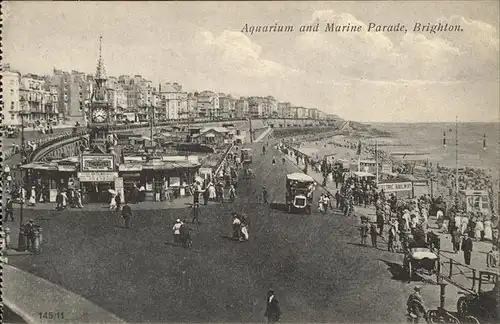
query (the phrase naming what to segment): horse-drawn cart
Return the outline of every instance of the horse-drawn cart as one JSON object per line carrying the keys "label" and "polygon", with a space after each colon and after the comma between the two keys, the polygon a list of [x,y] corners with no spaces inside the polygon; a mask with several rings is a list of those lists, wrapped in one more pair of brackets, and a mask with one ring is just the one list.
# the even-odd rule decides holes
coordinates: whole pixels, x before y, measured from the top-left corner
{"label": "horse-drawn cart", "polygon": [[428,275],[432,275],[437,273],[438,269],[438,256],[430,248],[424,247],[408,247],[404,252],[403,268],[405,269],[408,276],[408,282],[411,282],[414,273],[418,273]]}

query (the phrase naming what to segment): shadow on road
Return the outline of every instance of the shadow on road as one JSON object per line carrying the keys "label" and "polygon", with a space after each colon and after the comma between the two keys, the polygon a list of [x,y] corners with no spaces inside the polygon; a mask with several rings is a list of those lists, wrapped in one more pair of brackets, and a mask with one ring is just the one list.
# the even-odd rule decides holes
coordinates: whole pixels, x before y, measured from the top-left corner
{"label": "shadow on road", "polygon": [[[388,252],[387,250],[378,246],[377,247],[373,247],[371,244],[371,241],[370,243],[365,245],[363,244],[357,243],[353,243],[349,242],[346,244],[350,245],[362,247],[366,248],[380,250],[378,251]],[[380,243],[381,245],[383,244],[381,243]]]}
{"label": "shadow on road", "polygon": [[235,241],[239,241],[239,240],[231,236],[225,235],[220,235],[221,238],[228,240]]}
{"label": "shadow on road", "polygon": [[[403,268],[402,264],[400,264],[380,259],[379,260],[383,262],[388,266],[388,270],[390,271],[392,275],[392,279],[395,280],[403,282],[408,282],[408,272]],[[412,281],[419,281],[417,282],[423,281],[421,277],[415,274],[413,274],[411,280]]]}
{"label": "shadow on road", "polygon": [[278,210],[283,212],[287,212],[288,210],[287,205],[283,203],[279,203],[273,202],[269,204],[269,205],[271,209]]}

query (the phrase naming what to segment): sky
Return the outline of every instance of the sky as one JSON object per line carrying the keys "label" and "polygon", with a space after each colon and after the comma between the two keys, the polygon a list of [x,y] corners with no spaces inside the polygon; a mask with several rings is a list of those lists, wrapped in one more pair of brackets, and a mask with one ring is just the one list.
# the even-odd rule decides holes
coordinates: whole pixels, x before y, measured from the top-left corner
{"label": "sky", "polygon": [[[2,2],[4,61],[23,73],[51,74],[53,68],[95,73],[98,51],[99,36],[103,36],[103,57],[108,75],[139,74],[155,82],[180,82],[184,91],[209,90],[240,95],[274,96],[278,101],[289,101],[294,105],[315,108],[352,120],[370,122],[443,122],[455,120],[477,122],[499,122],[500,97],[499,54],[499,1],[466,1],[340,2],[30,2]],[[286,33],[247,33],[242,29],[247,26],[292,25],[296,30]],[[415,23],[460,25],[461,31],[432,33],[414,30]],[[361,25],[361,32],[325,32],[326,23]],[[407,31],[377,32],[367,30],[370,23],[378,25],[405,25]],[[319,25],[319,32],[299,32],[299,26]]]}

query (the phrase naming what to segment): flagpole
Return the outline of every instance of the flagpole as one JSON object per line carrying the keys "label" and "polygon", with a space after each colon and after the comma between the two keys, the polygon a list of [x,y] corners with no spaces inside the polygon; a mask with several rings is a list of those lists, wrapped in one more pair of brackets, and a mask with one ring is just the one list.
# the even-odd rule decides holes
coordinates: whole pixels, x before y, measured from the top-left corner
{"label": "flagpole", "polygon": [[376,184],[378,187],[379,179],[379,171],[378,154],[378,140],[376,140],[375,147],[376,169]]}
{"label": "flagpole", "polygon": [[455,135],[456,139],[455,143],[456,149],[455,160],[456,158],[456,167],[455,184],[456,188],[455,189],[455,203],[458,208],[459,187],[459,159],[458,161],[459,154],[459,150],[458,131],[458,116],[456,116],[455,131]]}
{"label": "flagpole", "polygon": [[359,140],[357,150],[358,156],[358,160],[357,171],[360,172],[360,164],[361,148],[361,140]]}

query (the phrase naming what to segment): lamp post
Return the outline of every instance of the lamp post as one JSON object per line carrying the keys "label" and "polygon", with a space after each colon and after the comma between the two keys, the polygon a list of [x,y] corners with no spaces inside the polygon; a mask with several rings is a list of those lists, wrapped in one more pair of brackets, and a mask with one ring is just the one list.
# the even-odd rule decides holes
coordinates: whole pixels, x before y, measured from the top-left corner
{"label": "lamp post", "polygon": [[151,144],[152,148],[154,146],[153,133],[154,124],[155,114],[155,109],[156,107],[154,105],[150,104],[150,132]]}
{"label": "lamp post", "polygon": [[[458,156],[459,152],[458,131],[458,117],[456,117],[455,126],[455,193],[454,197],[455,201],[455,208],[459,209],[458,208],[458,204],[459,186],[459,165]],[[446,132],[444,132],[443,135],[443,147],[445,148],[447,147],[446,140]]]}
{"label": "lamp post", "polygon": [[[25,188],[24,189],[26,178],[26,174],[21,170],[22,174],[21,179],[21,192],[20,215],[19,227],[18,244],[18,251],[26,251],[26,240],[24,230],[24,222],[23,213],[25,198],[23,195]],[[21,109],[19,113],[21,120],[21,165],[25,162],[26,157],[25,152],[24,121],[25,116],[29,113],[24,110],[24,106],[27,100],[23,97],[20,99],[21,103]]]}

